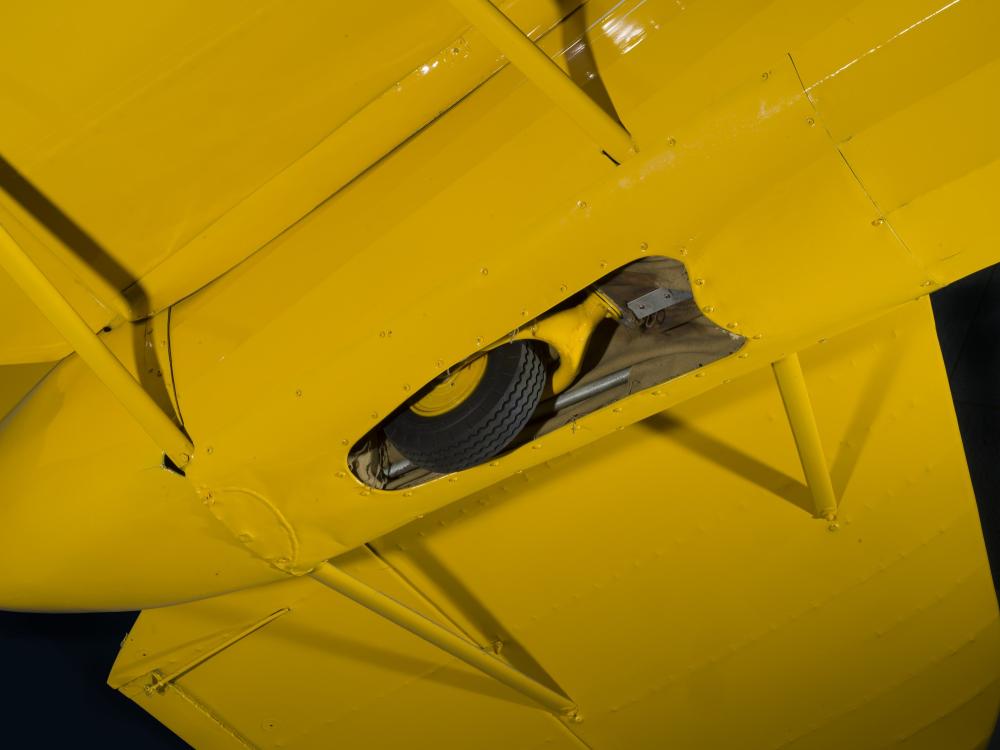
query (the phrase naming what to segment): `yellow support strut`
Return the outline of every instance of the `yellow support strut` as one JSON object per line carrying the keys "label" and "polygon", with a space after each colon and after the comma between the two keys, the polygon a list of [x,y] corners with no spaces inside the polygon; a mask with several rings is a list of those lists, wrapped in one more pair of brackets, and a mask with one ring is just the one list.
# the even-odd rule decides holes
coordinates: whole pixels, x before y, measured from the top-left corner
{"label": "yellow support strut", "polygon": [[487,0],[451,0],[454,7],[495,46],[515,66],[588,134],[611,158],[620,163],[637,151],[629,133],[578,86],[503,13]]}
{"label": "yellow support strut", "polygon": [[188,463],[193,453],[193,446],[189,438],[156,403],[140,384],[105,345],[52,283],[25,253],[6,229],[0,226],[0,265],[69,343],[84,362],[109,389],[131,415],[172,461],[180,468]]}
{"label": "yellow support strut", "polygon": [[483,650],[478,646],[361,582],[329,563],[323,563],[310,574],[314,579],[355,602],[495,679],[557,714],[571,720],[580,721],[577,707],[571,700],[531,678]]}
{"label": "yellow support strut", "polygon": [[785,408],[806,480],[813,497],[816,516],[832,521],[836,519],[837,503],[819,433],[798,355],[793,354],[771,364]]}

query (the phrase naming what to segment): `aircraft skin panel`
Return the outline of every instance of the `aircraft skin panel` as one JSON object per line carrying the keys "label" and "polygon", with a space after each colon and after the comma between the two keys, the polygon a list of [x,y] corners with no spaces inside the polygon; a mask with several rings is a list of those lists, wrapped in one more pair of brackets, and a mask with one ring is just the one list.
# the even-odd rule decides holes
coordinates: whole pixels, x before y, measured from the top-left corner
{"label": "aircraft skin panel", "polygon": [[[43,243],[35,259],[47,266],[96,330],[116,319],[76,286],[80,258],[98,274],[81,274],[106,297],[126,291],[129,319],[160,311],[204,286],[255,252],[507,63],[444,2],[329,5],[308,0],[292,3],[160,3],[137,13],[129,4],[108,0],[81,10],[57,1],[0,10],[0,21],[17,40],[0,53],[0,102],[6,115],[0,129],[0,219],[22,221]],[[0,332],[0,362],[52,361],[71,353],[54,330],[0,271],[0,309],[23,320],[21,327]],[[577,4],[511,0],[504,8],[534,39],[545,35]],[[46,231],[55,216],[83,231]],[[69,75],[64,61],[76,61]]]}
{"label": "aircraft skin panel", "polygon": [[[421,560],[432,571],[451,571],[454,589],[472,593],[582,706],[607,705],[607,725],[590,710],[580,732],[595,747],[636,747],[647,735],[653,716],[664,718],[662,743],[692,747],[779,746],[826,717],[835,717],[885,691],[883,701],[906,717],[915,695],[934,695],[934,664],[962,646],[973,652],[969,673],[952,673],[962,690],[987,686],[997,675],[996,605],[977,516],[928,305],[922,301],[802,353],[803,364],[841,502],[842,529],[832,534],[798,507],[808,504],[781,404],[768,372],[757,373],[690,402],[480,494],[481,505],[459,504],[407,529],[403,552],[392,553],[393,535],[384,541],[387,560],[413,561],[403,572],[418,581]],[[849,735],[853,747],[881,747],[880,734],[861,731]],[[697,718],[699,698],[713,697],[712,715],[727,720],[711,723]],[[890,740],[899,729],[883,713],[879,719]],[[623,643],[636,652],[619,672]],[[815,737],[799,747],[828,747]],[[925,668],[928,678],[905,681]],[[795,532],[800,518],[811,531]],[[768,737],[749,746],[747,736]]]}
{"label": "aircraft skin panel", "polygon": [[[260,584],[284,576],[240,548],[206,511],[203,500],[184,477],[164,469],[162,452],[77,356],[55,364],[0,367],[5,403],[35,386],[0,423],[0,473],[4,478],[0,518],[0,594],[5,608],[26,611],[115,611],[162,604],[164,594],[175,603],[203,595],[207,583],[218,594],[241,588],[250,580]],[[172,409],[169,369],[165,367],[163,320],[116,329],[105,338],[109,346],[170,413]]]}
{"label": "aircraft skin panel", "polygon": [[[675,26],[647,27],[645,40],[626,51],[594,50],[599,67],[626,89],[630,71],[647,70],[669,56],[669,41],[690,31],[698,44],[689,69],[714,95],[687,118],[675,113],[679,83],[669,78],[622,114],[644,148],[616,169],[516,71],[507,67],[442,117],[232,273],[176,307],[173,327],[175,368],[188,427],[202,439],[190,476],[203,487],[247,487],[279,508],[299,540],[295,550],[264,553],[290,570],[303,573],[317,563],[505,477],[710,389],[926,293],[949,279],[915,247],[933,238],[906,236],[882,215],[865,182],[865,172],[854,168],[824,125],[825,105],[812,99],[795,59],[832,72],[850,60],[851,50],[809,52],[812,38],[822,31],[793,13],[793,23],[807,24],[791,55],[775,52],[757,68],[734,65],[727,52],[742,49],[771,15],[759,9],[727,38],[698,10]],[[662,253],[684,262],[698,306],[714,324],[748,337],[742,352],[622,400],[618,410],[587,415],[575,432],[564,428],[493,463],[394,494],[357,482],[348,465],[351,448],[424,382],[590,283],[644,254]],[[948,250],[967,271],[990,260],[980,251],[949,243]],[[596,7],[587,11],[611,26],[626,17],[624,8],[602,17]],[[340,326],[347,311],[364,311],[356,325]],[[918,27],[921,34],[932,33],[943,14]],[[346,254],[325,252],[332,239]],[[377,292],[357,279],[378,279]]]}
{"label": "aircraft skin panel", "polygon": [[7,365],[0,365],[0,420],[4,419],[42,378],[51,369],[51,365],[44,363],[33,363],[31,364]]}
{"label": "aircraft skin panel", "polygon": [[[159,694],[142,692],[154,669],[167,674],[221,637],[285,606],[290,611],[183,674],[174,682],[257,747],[289,747],[534,747],[549,739],[557,747],[624,748],[916,748],[981,746],[996,717],[1000,668],[1000,618],[930,307],[926,297],[802,352],[802,362],[841,503],[838,527],[814,517],[771,373],[762,370],[468,497],[376,541],[371,548],[337,560],[354,575],[499,653],[521,670],[564,690],[581,708],[583,722],[564,724],[511,693],[306,578],[185,605],[145,611],[125,644],[110,681],[181,734],[199,715],[167,716]],[[271,721],[289,733],[259,727]]]}
{"label": "aircraft skin panel", "polygon": [[[0,70],[17,85],[3,87],[5,110],[15,113],[0,126],[4,155],[120,259],[134,280],[204,229],[214,218],[303,154],[365,104],[377,92],[389,87],[461,33],[462,19],[444,2],[372,6],[362,3],[276,2],[156,3],[142,10],[117,0],[80,7],[53,1],[4,10],[3,26],[18,32],[0,57]],[[381,42],[375,46],[360,29],[378,28]],[[68,71],[66,59],[76,60]]]}
{"label": "aircraft skin panel", "polygon": [[[0,54],[0,222],[9,277],[1,275],[0,393],[0,607],[49,611],[143,609],[109,682],[198,747],[727,748],[814,750],[983,746],[997,714],[1000,638],[997,602],[927,294],[998,259],[994,200],[1000,180],[997,109],[999,4],[988,0],[746,0],[513,0],[498,5],[564,72],[626,129],[636,148],[618,163],[522,69],[514,66],[445,0],[422,3],[179,3],[140,10],[113,0],[83,8],[52,2],[0,10],[11,43]],[[387,422],[444,372],[544,324],[611,274],[648,260],[671,265],[708,344],[655,384],[630,377],[623,397],[496,451],[477,465],[391,481]],[[174,464],[13,284],[22,252],[41,269],[32,285],[61,293],[170,420],[186,446]],[[327,561],[484,648],[580,711],[560,717],[320,585]],[[796,410],[775,385],[774,363],[801,362],[813,407]],[[830,460],[829,516],[801,477],[806,454]],[[802,411],[819,432],[805,449]],[[531,383],[546,387],[539,360]]]}
{"label": "aircraft skin panel", "polygon": [[890,226],[938,280],[959,278],[988,264],[999,239],[996,223],[973,219],[988,215],[1000,172],[1000,145],[992,135],[1000,126],[1000,103],[988,93],[1000,86],[1000,67],[993,42],[1000,30],[1000,15],[995,4],[986,0],[962,0],[958,2],[909,2],[903,18],[896,2],[870,2],[830,27],[816,43],[791,54],[820,120]]}
{"label": "aircraft skin panel", "polygon": [[[109,682],[197,747],[217,747],[194,742],[206,724],[206,714],[249,747],[412,747],[555,748],[559,750],[583,749],[560,721],[512,691],[305,577],[245,591],[218,599],[143,613],[124,645]],[[206,631],[234,630],[284,606],[290,611],[186,672],[161,691],[146,692],[149,676],[140,672],[154,665],[165,675],[199,657],[188,645]],[[439,617],[431,607],[370,551],[363,549],[337,561],[351,574],[428,616]],[[181,712],[178,691],[199,703]],[[138,677],[129,660],[142,661]]]}
{"label": "aircraft skin panel", "polygon": [[[635,158],[617,178],[601,155],[586,156],[582,142],[558,131],[556,112],[532,120],[539,94],[512,80],[514,72],[505,70],[452,112],[269,247],[209,289],[177,307],[172,324],[173,360],[187,425],[213,453],[198,452],[189,476],[205,487],[246,487],[279,505],[300,542],[287,567],[300,571],[513,473],[711,388],[922,293],[925,275],[892,233],[872,226],[872,204],[824,133],[806,123],[813,112],[787,59],[778,58],[769,80],[748,79],[713,109],[677,131],[677,140],[691,146]],[[679,255],[687,267],[699,306],[713,322],[749,338],[742,352],[623,400],[618,410],[589,414],[581,431],[558,430],[537,445],[518,448],[496,466],[480,465],[448,481],[439,478],[402,496],[368,488],[351,474],[347,457],[354,443],[442,368],[510,332],[512,322],[529,319],[645,252]],[[531,178],[532,191],[519,190],[518,160],[537,153],[542,140],[562,169]],[[347,262],[321,250],[330,235],[357,252]],[[339,326],[349,310],[367,310],[359,326]],[[503,146],[482,136],[511,121]],[[583,192],[576,188],[588,176],[606,177]],[[377,305],[370,286],[355,281],[378,278]],[[777,114],[760,118],[762,96]],[[457,238],[479,237],[468,253]],[[281,442],[269,439],[276,431],[292,437]]]}
{"label": "aircraft skin panel", "polygon": [[[495,74],[504,62],[476,31],[468,31],[447,3],[337,6],[305,1],[294,4],[173,4],[136,16],[134,9],[111,0],[81,11],[54,2],[6,9],[1,20],[16,39],[0,61],[5,83],[1,96],[8,116],[0,128],[6,170],[19,170],[95,242],[99,252],[31,226],[50,251],[37,254],[68,287],[75,287],[76,254],[95,267],[111,290],[126,289],[132,317],[160,310],[204,286],[264,246]],[[882,0],[840,0],[810,7],[790,0],[687,3],[593,0],[575,14],[576,2],[504,2],[504,10],[597,99],[608,98],[645,150],[751,77],[768,75],[782,57],[793,62],[825,128],[877,200],[888,172],[904,179],[923,169],[909,189],[929,188],[971,148],[993,149],[995,105],[987,96],[952,102],[941,92],[996,58],[990,43],[999,22],[995,7],[985,0],[899,4]],[[0,362],[54,361],[70,353],[56,333],[3,277],[1,298],[25,323],[0,335]],[[933,259],[956,244],[941,228],[911,224],[905,241]],[[86,289],[73,289],[72,300],[96,330],[115,319]],[[958,262],[936,270],[940,283],[982,266],[992,244],[985,242]],[[985,228],[967,199],[983,195],[971,184],[957,189],[967,205],[961,224],[971,236]],[[32,225],[5,175],[1,211]],[[79,51],[81,26],[90,23],[88,49],[68,76],[62,61]],[[906,110],[897,126],[871,128],[897,110]],[[333,45],[327,28],[364,29],[364,33],[344,32]],[[950,205],[917,214],[947,218]],[[39,24],[40,13],[60,19],[58,23]],[[361,76],[342,76],[344,68],[365,71]],[[580,137],[572,125],[564,135]]]}

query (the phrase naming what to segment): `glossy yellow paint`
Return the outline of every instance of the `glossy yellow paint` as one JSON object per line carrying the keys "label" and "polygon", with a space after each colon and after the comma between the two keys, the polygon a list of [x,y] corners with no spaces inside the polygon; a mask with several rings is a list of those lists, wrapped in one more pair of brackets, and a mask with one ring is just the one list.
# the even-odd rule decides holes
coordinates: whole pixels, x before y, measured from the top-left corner
{"label": "glossy yellow paint", "polygon": [[327,561],[316,568],[310,575],[323,585],[381,617],[387,621],[407,631],[557,715],[572,721],[580,721],[579,709],[570,699],[497,658],[482,647],[454,633],[449,629],[362,582]]}
{"label": "glossy yellow paint", "polygon": [[[0,432],[0,471],[4,475],[0,522],[0,599],[5,609],[44,611],[83,611],[124,610],[198,598],[209,589],[218,594],[240,588],[249,580],[272,581],[285,577],[224,534],[206,504],[187,479],[163,468],[163,452],[80,359],[72,356],[55,365],[39,365],[0,369],[13,400],[35,387],[3,420]],[[167,377],[166,313],[161,319],[121,328],[103,337],[110,349],[166,411],[172,408],[172,384]],[[19,376],[20,387],[8,373],[13,369]]]}
{"label": "glossy yellow paint", "polygon": [[[757,72],[741,68],[712,83],[718,96],[709,108],[664,132],[662,125],[676,98],[671,84],[649,90],[645,106],[619,110],[644,145],[642,153],[615,169],[512,69],[505,69],[445,117],[234,272],[174,310],[174,369],[188,426],[213,453],[199,454],[190,476],[198,487],[245,486],[279,508],[298,538],[298,556],[288,568],[303,573],[318,562],[469,493],[716,386],[927,291],[925,270],[886,225],[877,225],[870,199],[821,126],[789,59],[776,53]],[[673,381],[657,395],[637,394],[568,428],[515,451],[499,462],[396,494],[374,491],[353,479],[347,467],[347,451],[362,435],[450,362],[460,361],[485,342],[499,340],[521,320],[529,320],[644,252],[679,257],[688,267],[698,302],[711,319],[750,338],[743,353]],[[679,29],[663,26],[625,54],[599,61],[608,84],[623,69],[659,67]],[[325,328],[319,340],[315,323],[329,313],[328,299],[352,309],[370,309],[370,290],[350,280],[379,278],[378,311],[351,328]],[[532,190],[508,190],[507,185],[525,185],[525,165],[540,162],[550,168],[531,174]],[[345,256],[317,253],[327,237],[334,237]],[[235,382],[244,397],[217,398]],[[439,275],[445,263],[452,271],[446,284]],[[474,252],[463,251],[470,237],[477,237]],[[272,434],[295,435],[292,440],[272,441]],[[406,261],[416,253],[424,271]],[[314,271],[305,278],[296,270],[306,265]],[[239,327],[217,324],[236,316]]]}
{"label": "glossy yellow paint", "polygon": [[814,501],[814,515],[832,523],[836,522],[837,500],[804,376],[797,354],[792,354],[774,362],[772,366],[798,452],[803,472]]}
{"label": "glossy yellow paint", "polygon": [[487,361],[486,356],[479,356],[468,363],[460,366],[425,395],[409,407],[414,412],[422,416],[438,416],[452,410],[461,404],[474,392],[486,370]]}
{"label": "glossy yellow paint", "polygon": [[518,26],[489,0],[450,0],[453,6],[461,12],[475,28],[482,32],[522,73],[588,134],[602,151],[620,163],[635,153],[636,149],[629,134],[614,118],[613,114],[606,111],[584,91],[520,30]]}
{"label": "glossy yellow paint", "polygon": [[582,302],[567,309],[543,316],[522,329],[511,332],[485,349],[483,353],[456,367],[418,400],[409,405],[409,409],[419,415],[427,417],[439,416],[455,409],[473,393],[485,374],[489,352],[515,341],[530,340],[542,342],[550,346],[557,358],[558,364],[552,374],[549,389],[553,395],[561,393],[568,388],[579,375],[590,339],[601,320],[621,318],[621,312],[614,302],[598,291],[590,291]]}
{"label": "glossy yellow paint", "polygon": [[[717,5],[696,4],[688,11],[664,2],[592,3],[542,39],[539,46],[593,91],[588,53],[643,152],[616,168],[517,70],[506,67],[425,129],[226,276],[171,310],[173,380],[185,428],[198,445],[188,478],[235,544],[295,574],[504,478],[718,386],[922,294],[945,280],[911,251],[913,242],[881,216],[859,174],[823,125],[829,112],[811,85],[855,59],[828,41],[846,12],[867,9],[885,25],[911,26],[910,12],[880,2],[829,4],[820,13],[780,0],[745,4],[721,14]],[[650,252],[675,257],[686,263],[699,305],[712,320],[749,338],[741,353],[629,398],[486,465],[400,493],[374,491],[352,477],[347,452],[369,430],[443,369],[563,301],[612,269]],[[982,60],[977,28],[955,55]],[[922,89],[916,76],[904,86],[933,103],[943,88]],[[328,302],[366,313],[348,327]],[[932,36],[951,9],[920,23],[919,34]],[[955,247],[966,268],[989,259]],[[980,22],[993,18],[993,5],[979,5]],[[378,294],[357,279],[378,279]],[[886,51],[917,30],[886,43]],[[21,473],[38,469],[29,458]]]}
{"label": "glossy yellow paint", "polygon": [[[998,618],[977,520],[925,294],[997,258],[992,202],[999,180],[993,99],[1000,6],[985,0],[671,2],[664,0],[506,3],[500,8],[643,147],[619,167],[551,100],[445,3],[300,3],[54,6],[45,3],[0,10],[11,43],[0,52],[3,155],[93,240],[108,292],[127,291],[130,324],[74,264],[75,248],[11,195],[0,198],[0,220],[93,330],[114,324],[102,340],[164,410],[175,413],[196,446],[186,477],[163,467],[161,451],[74,355],[65,358],[4,418],[0,432],[0,570],[0,607],[53,610],[168,607],[144,614],[111,680],[196,745],[328,747],[412,744],[489,747],[977,747],[997,710]],[[351,447],[436,376],[580,293],[609,272],[647,254],[683,261],[703,315],[748,340],[738,353],[623,399],[471,470],[397,491],[374,491],[351,473]],[[304,577],[336,555],[338,568],[507,660],[513,668],[580,704],[584,723],[564,722]],[[811,455],[827,455],[840,528],[814,521],[770,363],[800,356],[816,416]],[[68,348],[0,276],[0,312],[26,323],[0,334],[0,363],[64,358]],[[12,369],[0,392],[13,404],[42,370]]]}
{"label": "glossy yellow paint", "polygon": [[[474,30],[462,31],[460,18],[443,0],[415,7],[404,2],[331,6],[307,0],[292,4],[222,2],[208,11],[193,2],[162,5],[141,14],[122,0],[103,0],[83,12],[54,0],[28,8],[0,8],[0,22],[17,41],[0,51],[3,156],[14,164],[0,175],[0,217],[7,226],[13,216],[30,227],[41,246],[35,257],[63,290],[78,284],[66,263],[103,299],[118,303],[117,293],[124,289],[131,317],[158,311],[201,288],[280,234],[504,66],[495,49]],[[59,336],[0,273],[0,311],[23,321],[19,329],[0,331],[0,362],[52,361],[70,353]],[[578,4],[511,0],[501,7],[532,39],[544,35]],[[82,289],[70,299],[97,331],[115,315],[95,304]],[[50,202],[66,216],[59,237],[37,221],[38,215],[51,220]],[[366,34],[347,31],[330,42],[330,29],[378,29],[380,44],[373,45]],[[38,197],[14,178],[15,168],[44,189]],[[82,52],[79,29],[92,21],[99,26]],[[62,61],[70,57],[80,62],[68,76]],[[365,70],[365,75],[343,75],[343,70]]]}
{"label": "glossy yellow paint", "polygon": [[33,364],[11,365],[0,365],[0,420],[7,416],[43,377],[52,369],[51,365],[44,363],[35,363]]}
{"label": "glossy yellow paint", "polygon": [[[509,689],[307,577],[237,593],[210,606],[157,610],[128,636],[110,682],[198,748],[270,747],[278,743],[304,746],[387,747],[402,743],[418,747],[453,746],[579,749],[579,744],[561,721]],[[440,613],[367,549],[338,561],[347,572],[399,602],[441,622]],[[292,610],[172,682],[163,692],[146,693],[150,670],[160,667],[167,671],[190,662],[194,653],[218,646],[280,607]],[[240,685],[232,681],[230,658],[257,654],[262,638],[276,648],[246,670]],[[304,681],[302,670],[310,662],[317,670],[312,680]],[[236,716],[233,711],[245,701],[246,715]],[[229,698],[214,699],[220,686]],[[283,695],[279,706],[272,698]]]}
{"label": "glossy yellow paint", "polygon": [[32,261],[4,227],[0,224],[0,266],[72,346],[77,355],[94,373],[142,428],[178,467],[183,467],[189,462],[194,450],[190,439],[174,421],[172,416],[165,413],[143,386],[119,361],[54,285]]}
{"label": "glossy yellow paint", "polygon": [[[574,697],[584,717],[582,723],[564,723],[400,629],[306,578],[143,613],[125,643],[109,682],[197,747],[226,747],[201,737],[221,727],[256,747],[413,747],[776,748],[799,750],[976,748],[987,740],[1000,698],[1000,620],[930,310],[926,298],[802,351],[801,359],[842,507],[838,531],[811,520],[812,505],[788,431],[782,401],[767,368],[483,490],[335,561],[352,576],[499,655],[514,667]],[[291,611],[185,673],[164,694],[145,692],[156,670],[169,673],[285,606]]]}
{"label": "glossy yellow paint", "polygon": [[[64,261],[71,254],[58,255],[50,250],[58,243],[50,235],[47,242],[39,238],[50,234],[31,221],[31,217],[11,206],[6,194],[0,189],[0,224],[29,255],[31,259],[62,292],[86,322],[92,333],[119,320],[112,308],[97,298],[91,290],[93,286],[83,283]],[[49,363],[59,360],[72,352],[71,346],[37,308],[20,287],[4,272],[0,269],[0,315],[5,320],[16,320],[19,324],[5,327],[0,337],[0,364]]]}
{"label": "glossy yellow paint", "polygon": [[494,346],[517,340],[538,340],[551,346],[558,356],[558,365],[551,377],[551,392],[557,395],[568,388],[580,373],[587,346],[598,324],[606,318],[621,318],[621,313],[613,303],[598,292],[589,292],[583,302],[570,308],[543,317],[526,328],[516,331],[499,342]]}

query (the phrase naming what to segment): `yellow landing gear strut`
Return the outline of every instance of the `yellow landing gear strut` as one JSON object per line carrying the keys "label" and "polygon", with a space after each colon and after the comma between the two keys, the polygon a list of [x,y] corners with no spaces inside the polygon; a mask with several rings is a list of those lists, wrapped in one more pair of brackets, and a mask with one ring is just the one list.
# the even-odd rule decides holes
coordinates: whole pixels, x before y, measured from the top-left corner
{"label": "yellow landing gear strut", "polygon": [[458,407],[473,393],[483,377],[489,352],[501,346],[520,340],[537,340],[550,346],[558,354],[559,364],[552,376],[551,388],[554,396],[567,389],[579,373],[587,345],[597,326],[604,318],[620,319],[621,310],[601,292],[592,291],[580,305],[556,313],[531,324],[529,328],[518,331],[492,344],[482,353],[453,369],[424,396],[409,406],[410,410],[421,416],[430,417],[442,415]]}

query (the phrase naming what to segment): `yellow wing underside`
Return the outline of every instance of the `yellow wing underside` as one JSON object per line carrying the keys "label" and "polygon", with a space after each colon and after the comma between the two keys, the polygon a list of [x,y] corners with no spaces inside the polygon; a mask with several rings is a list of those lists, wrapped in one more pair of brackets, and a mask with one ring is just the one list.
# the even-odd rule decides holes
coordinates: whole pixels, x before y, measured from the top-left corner
{"label": "yellow wing underside", "polygon": [[[438,511],[337,561],[362,580],[499,654],[525,672],[558,687],[580,705],[583,722],[562,722],[509,690],[307,578],[143,613],[124,645],[109,682],[196,747],[757,748],[827,750],[985,748],[1000,699],[1000,622],[977,513],[927,298],[801,353],[841,509],[840,528],[815,518],[771,373],[764,369]],[[168,680],[149,692],[154,676]]]}
{"label": "yellow wing underside", "polygon": [[[594,95],[601,77],[640,151],[619,168],[445,2],[301,3],[8,4],[0,13],[7,36],[0,55],[0,221],[75,307],[129,365],[170,329],[180,385],[158,369],[199,450],[187,478],[161,470],[162,454],[73,356],[63,361],[33,399],[20,400],[70,349],[2,272],[0,356],[0,460],[10,501],[0,504],[5,605],[26,609],[132,608],[242,588],[286,575],[243,542],[271,499],[300,535],[299,574],[334,552],[368,543],[334,560],[353,575],[471,640],[576,702],[583,721],[564,721],[304,576],[142,613],[108,681],[197,748],[719,748],[809,750],[984,749],[1000,703],[1000,620],[975,503],[926,293],[999,259],[995,199],[1000,178],[999,13],[992,0],[836,0],[501,2],[502,10]],[[704,315],[748,338],[742,353],[677,380],[661,393],[640,392],[502,460],[406,493],[372,492],[346,473],[349,447],[445,362],[455,362],[647,251],[683,260]],[[816,518],[769,363],[799,350],[839,505],[836,529]],[[265,504],[208,511],[206,488],[229,487]]]}

